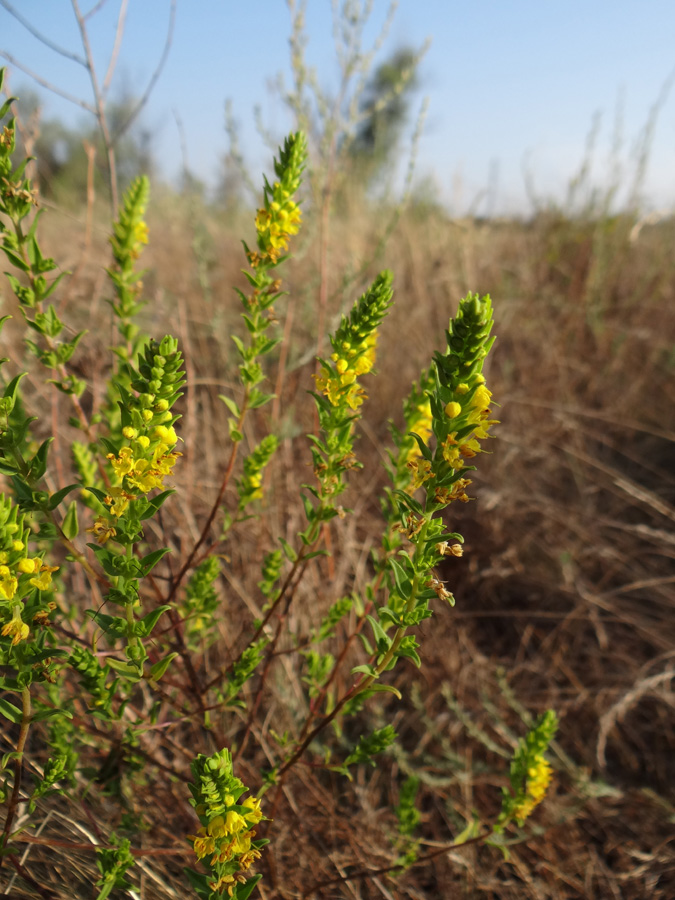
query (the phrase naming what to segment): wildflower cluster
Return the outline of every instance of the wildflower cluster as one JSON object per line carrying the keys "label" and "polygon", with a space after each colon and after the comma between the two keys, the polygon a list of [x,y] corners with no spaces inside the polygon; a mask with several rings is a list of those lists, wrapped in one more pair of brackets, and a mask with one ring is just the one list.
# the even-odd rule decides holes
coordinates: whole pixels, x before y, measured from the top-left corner
{"label": "wildflower cluster", "polygon": [[412,463],[422,457],[420,447],[414,435],[417,435],[425,445],[432,435],[433,423],[430,396],[435,384],[435,371],[432,367],[421,372],[419,383],[413,383],[411,390],[403,405],[403,427],[401,431],[392,424],[391,429],[396,451],[389,453],[390,466],[389,471],[394,488],[409,493],[413,493],[413,472],[416,468]]}
{"label": "wildflower cluster", "polygon": [[501,831],[511,821],[516,821],[520,826],[529,817],[537,805],[544,799],[552,777],[551,767],[544,755],[555,735],[557,728],[557,718],[553,710],[547,710],[516,748],[510,769],[510,790],[503,788],[502,810],[495,831]]}
{"label": "wildflower cluster", "polygon": [[[187,875],[200,900],[248,899],[261,876],[251,874],[266,841],[257,837],[264,791],[282,788],[287,772],[313,747],[322,728],[332,723],[338,735],[347,736],[342,721],[375,692],[399,690],[379,681],[403,657],[421,665],[414,630],[430,615],[433,598],[453,600],[435,572],[441,561],[462,555],[462,536],[448,532],[439,514],[451,500],[466,500],[467,474],[493,423],[481,364],[490,346],[490,298],[466,297],[448,331],[448,348],[421,377],[405,405],[403,430],[394,434],[384,550],[371,584],[336,600],[327,612],[289,632],[291,605],[313,557],[330,553],[330,521],[347,513],[338,503],[351,468],[361,467],[355,455],[355,430],[366,395],[361,381],[375,366],[378,329],[392,302],[392,273],[381,272],[331,338],[331,355],[321,360],[314,384],[319,428],[310,440],[316,482],[301,495],[306,520],[294,546],[282,537],[264,557],[257,583],[264,600],[258,618],[240,628],[217,672],[212,669],[222,653],[204,653],[223,630],[214,625],[222,600],[219,582],[224,534],[252,516],[279,439],[270,433],[238,458],[247,413],[265,406],[263,357],[276,349],[274,304],[282,295],[277,269],[302,221],[296,193],[308,153],[302,133],[286,139],[256,218],[256,247],[246,250],[249,292],[240,292],[245,333],[235,338],[241,391],[235,399],[222,397],[230,413],[230,456],[210,512],[183,560],[149,577],[169,550],[186,542],[158,512],[172,492],[167,485],[179,457],[174,406],[185,383],[176,339],[141,341],[135,319],[142,306],[142,274],[136,267],[148,236],[145,218],[150,186],[144,177],[133,181],[125,196],[111,237],[112,261],[107,273],[115,292],[110,306],[117,323],[115,358],[103,405],[97,389],[78,402],[87,385],[66,368],[83,333],[63,341],[65,326],[48,300],[60,279],[47,280],[57,264],[42,255],[37,240],[36,196],[20,165],[13,170],[14,126],[6,103],[0,110],[7,123],[0,134],[0,246],[17,273],[8,277],[30,334],[29,350],[50,372],[49,383],[67,395],[78,417],[69,420],[87,439],[72,445],[73,482],[68,484],[58,401],[52,404],[59,466],[48,468],[49,439],[35,443],[19,385],[25,372],[4,380],[0,400],[0,470],[14,496],[0,501],[0,717],[13,725],[11,751],[0,758],[0,794],[8,810],[0,841],[0,868],[17,850],[17,839],[40,802],[82,781],[121,800],[134,784],[150,792],[169,771],[179,776],[180,756],[162,749],[177,723],[183,735],[209,735],[223,747],[223,722],[241,754],[261,733],[256,721],[280,656],[292,650],[301,655],[302,724],[291,709],[282,734],[265,728],[277,745],[265,747],[272,767],[255,797],[235,774],[229,750],[195,757],[191,799],[199,822],[188,839],[197,859]],[[547,719],[528,736],[514,758],[501,824],[524,819],[545,794],[551,772],[543,754],[555,728]],[[99,900],[133,887],[127,876],[138,855],[134,835],[145,823],[136,803],[121,820],[125,839],[108,834],[97,849]],[[337,766],[327,745],[323,764],[336,773],[369,763],[392,746],[397,734],[390,723],[363,735]],[[413,778],[401,789],[397,867],[409,865],[417,857],[415,783]],[[66,546],[64,587],[58,599],[67,622],[50,628],[54,567],[47,563],[50,542]],[[367,656],[346,689],[343,667],[352,663],[353,639],[358,636]],[[237,493],[224,529],[216,539],[213,527],[233,484]],[[84,551],[77,516],[83,506],[92,540]],[[176,669],[161,687],[157,684],[175,659]],[[21,709],[3,695],[20,695]],[[171,623],[154,632],[164,613]],[[95,608],[83,610],[83,591]],[[2,774],[13,767],[13,783]],[[72,493],[65,513],[59,506]]]}
{"label": "wildflower cluster", "polygon": [[116,384],[120,393],[121,431],[125,444],[117,449],[111,441],[104,441],[109,450],[107,457],[116,482],[103,499],[111,516],[98,518],[91,530],[100,545],[117,534],[115,520],[123,516],[129,505],[140,494],[147,494],[152,490],[164,488],[164,479],[170,475],[177,459],[181,454],[175,450],[178,439],[173,425],[178,417],[172,414],[171,407],[181,395],[180,390],[184,383],[181,367],[182,358],[174,338],[167,336],[161,342],[151,341],[145,346],[138,368],[131,380],[131,392],[120,383]]}
{"label": "wildflower cluster", "polygon": [[252,452],[245,459],[243,465],[243,474],[237,485],[239,498],[238,508],[241,513],[254,500],[261,499],[263,495],[262,486],[262,479],[264,470],[271,460],[278,446],[278,440],[276,435],[270,434],[264,438]]}
{"label": "wildflower cluster", "polygon": [[306,155],[306,142],[303,134],[298,133],[287,139],[280,153],[279,160],[274,163],[275,173],[278,179],[271,186],[265,178],[264,195],[264,206],[258,210],[255,223],[257,235],[258,253],[248,255],[251,265],[257,267],[268,262],[276,264],[282,252],[287,251],[290,237],[298,233],[301,222],[301,212],[297,203],[292,199],[299,187]]}
{"label": "wildflower cluster", "polygon": [[263,817],[259,800],[249,795],[242,803],[241,798],[247,790],[241,780],[234,776],[230,754],[227,748],[210,756],[199,755],[193,762],[191,768],[194,780],[190,787],[193,797],[192,804],[201,824],[197,834],[188,836],[197,857],[209,871],[208,876],[191,870],[185,870],[201,900],[215,900],[224,894],[241,900],[248,897],[261,875],[250,877],[246,874],[260,855],[260,850],[268,841],[255,839],[255,827]]}
{"label": "wildflower cluster", "polygon": [[333,350],[329,361],[321,359],[321,373],[315,377],[316,387],[328,400],[333,407],[348,407],[355,412],[360,406],[367,395],[357,381],[358,377],[371,371],[376,359],[377,329],[391,303],[392,287],[392,275],[387,270],[379,275],[367,293],[361,297],[348,318],[343,317],[341,324],[330,340]]}
{"label": "wildflower cluster", "polygon": [[[469,482],[464,476],[467,467],[454,467],[447,460],[444,450],[449,438],[461,445],[467,457],[480,449],[478,439],[487,436],[488,422],[484,403],[489,397],[481,371],[483,360],[492,342],[489,338],[492,322],[490,299],[470,296],[461,301],[458,314],[448,327],[448,350],[444,356],[437,353],[431,371],[423,373],[419,387],[415,385],[404,407],[405,425],[411,429],[409,435],[393,430],[398,453],[391,457],[390,473],[393,483],[388,514],[391,523],[397,513],[399,531],[415,549],[413,553],[400,549],[400,540],[389,532],[383,539],[384,556],[381,566],[389,590],[387,604],[377,609],[378,617],[367,616],[374,643],[365,643],[372,661],[353,670],[364,676],[358,687],[358,694],[373,690],[376,681],[402,657],[408,657],[419,667],[418,641],[406,631],[433,614],[428,602],[435,597],[454,605],[454,599],[434,570],[444,557],[460,557],[463,552],[461,535],[446,531],[442,518],[436,515],[454,499],[467,500],[465,489]],[[426,495],[422,504],[414,498],[413,493],[428,481]],[[428,445],[432,435],[437,443],[434,449]]]}
{"label": "wildflower cluster", "polygon": [[410,462],[411,468],[415,469],[415,482],[417,487],[434,478],[426,489],[441,506],[457,498],[465,503],[468,499],[465,489],[471,482],[462,475],[468,469],[467,462],[482,451],[481,442],[490,437],[490,426],[498,423],[490,417],[491,392],[487,389],[482,371],[483,362],[495,340],[489,336],[492,326],[492,309],[490,296],[469,295],[462,300],[456,317],[451,321],[447,336],[447,350],[445,354],[436,353],[434,359],[437,376],[437,382],[431,400],[436,449],[433,458],[420,446],[424,460]]}
{"label": "wildflower cluster", "polygon": [[[0,634],[11,639],[11,644],[15,645],[27,639],[30,633],[30,626],[23,620],[26,597],[36,591],[49,591],[52,581],[52,575],[59,568],[47,565],[40,556],[29,556],[28,545],[31,532],[25,523],[25,517],[19,513],[19,508],[3,495],[0,495],[0,613],[4,622]],[[37,625],[46,625],[49,614],[56,606],[52,603],[31,604],[30,616]]]}
{"label": "wildflower cluster", "polygon": [[[11,156],[15,148],[15,121],[10,117],[0,131],[0,247],[12,266],[21,273],[21,277],[6,272],[9,282],[28,327],[40,337],[39,341],[26,340],[27,347],[41,363],[53,371],[52,380],[54,385],[64,393],[77,397],[84,391],[85,383],[64,369],[85,332],[78,332],[68,340],[63,339],[64,324],[60,319],[53,305],[43,306],[57,288],[65,273],[60,274],[50,280],[46,277],[58,267],[54,259],[43,255],[36,235],[41,211],[31,216],[38,204],[37,192],[25,176],[26,159],[13,169]],[[0,121],[11,112],[12,97],[0,106]],[[4,69],[0,69],[0,91],[4,78]]]}
{"label": "wildflower cluster", "polygon": [[343,316],[340,326],[330,339],[333,350],[330,361],[320,358],[321,373],[314,378],[317,391],[314,395],[317,405],[322,438],[311,437],[314,469],[321,488],[315,495],[331,508],[333,500],[346,488],[342,477],[345,471],[359,465],[353,454],[353,422],[355,414],[366,395],[356,378],[371,371],[375,361],[377,329],[391,305],[393,292],[393,277],[390,271],[383,271],[355,304],[348,318]]}
{"label": "wildflower cluster", "polygon": [[240,358],[239,377],[245,393],[240,403],[224,395],[220,396],[232,415],[228,422],[230,437],[237,444],[243,439],[242,426],[248,410],[259,408],[269,402],[273,396],[260,390],[258,386],[265,378],[259,358],[270,353],[280,341],[266,336],[270,325],[276,321],[273,305],[281,296],[281,280],[276,276],[275,267],[281,262],[280,249],[287,249],[289,236],[297,232],[300,220],[300,210],[290,196],[299,188],[307,154],[306,138],[302,133],[289,135],[280,151],[279,158],[273,162],[278,179],[272,187],[265,179],[265,207],[259,211],[256,221],[258,251],[251,251],[245,242],[244,247],[251,271],[245,271],[251,290],[249,294],[236,290],[244,310],[242,314],[248,336],[247,342],[233,334],[232,338]]}

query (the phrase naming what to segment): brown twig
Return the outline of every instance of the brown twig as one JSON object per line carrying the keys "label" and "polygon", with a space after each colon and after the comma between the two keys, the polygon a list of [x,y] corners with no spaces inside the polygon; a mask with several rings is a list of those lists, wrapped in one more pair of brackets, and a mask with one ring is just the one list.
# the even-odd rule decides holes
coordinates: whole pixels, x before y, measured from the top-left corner
{"label": "brown twig", "polygon": [[414,862],[407,866],[396,864],[381,867],[377,869],[364,869],[348,875],[342,876],[316,883],[300,895],[303,899],[312,895],[322,888],[351,881],[368,879],[400,870],[402,872],[410,868],[430,861],[446,853],[468,846],[485,841],[493,834],[492,830],[483,834],[459,843],[449,844],[432,852],[416,858]]}
{"label": "brown twig", "polygon": [[[19,799],[23,769],[23,755],[31,720],[31,696],[29,686],[22,689],[22,716],[19,735],[16,748],[16,758],[14,764],[14,780],[12,792],[10,798],[2,834],[0,838],[0,850],[4,850],[8,843],[11,830],[14,820]],[[5,857],[0,854],[0,870]]]}

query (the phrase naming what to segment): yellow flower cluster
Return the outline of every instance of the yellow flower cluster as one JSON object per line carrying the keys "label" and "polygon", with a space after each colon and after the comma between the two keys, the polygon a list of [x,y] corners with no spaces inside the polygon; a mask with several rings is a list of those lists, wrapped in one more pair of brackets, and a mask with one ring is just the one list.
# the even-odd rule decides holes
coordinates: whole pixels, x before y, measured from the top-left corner
{"label": "yellow flower cluster", "polygon": [[544,799],[552,777],[551,767],[544,757],[540,754],[535,759],[532,766],[527,770],[526,788],[524,797],[513,809],[514,818],[523,821],[530,816],[535,807]]}
{"label": "yellow flower cluster", "polygon": [[344,402],[353,410],[358,409],[367,395],[356,379],[361,375],[368,373],[374,365],[376,357],[377,334],[373,331],[358,344],[354,344],[344,341],[340,352],[335,352],[330,356],[335,365],[333,370],[324,363],[321,375],[315,377],[316,386],[328,399],[333,406],[337,406]]}
{"label": "yellow flower cluster", "polygon": [[[240,812],[233,808],[226,809],[224,813],[213,818],[208,825],[200,828],[196,835],[188,835],[188,839],[192,841],[194,852],[200,860],[211,854],[210,867],[234,862],[239,871],[247,871],[261,854],[251,843],[256,833],[253,828],[262,818],[259,799],[248,797],[238,808],[245,808],[246,812]],[[241,875],[230,872],[219,876],[217,880],[210,884],[211,890],[218,891],[227,886],[228,894],[232,896],[237,884],[246,881]],[[235,807],[235,799],[231,795],[225,797],[225,807]]]}
{"label": "yellow flower cluster", "polygon": [[[23,556],[12,559],[17,553],[21,554],[25,549],[24,541],[14,540],[10,550],[0,551],[0,599],[13,601],[18,591],[20,595],[29,587],[45,591],[51,586],[52,574],[59,568],[46,565],[40,557],[31,557]],[[29,626],[22,621],[21,614],[22,607],[20,603],[12,603],[12,618],[3,627],[0,634],[5,637],[11,636],[13,646],[29,636]],[[26,579],[21,576],[32,576]]]}
{"label": "yellow flower cluster", "polygon": [[410,470],[412,477],[411,483],[406,491],[411,494],[420,487],[428,480],[434,476],[432,469],[432,465],[431,461],[421,458],[421,454],[418,453],[417,457],[410,459],[407,463],[407,468]]}
{"label": "yellow flower cluster", "polygon": [[[109,488],[105,501],[111,515],[117,519],[123,515],[131,501],[136,499],[136,492],[147,493],[154,489],[164,489],[164,478],[170,475],[177,459],[181,454],[173,449],[177,442],[177,434],[172,426],[156,425],[149,434],[139,434],[138,430],[129,426],[123,429],[124,436],[131,443],[121,448],[117,455],[111,453],[106,456],[121,484]],[[102,545],[117,535],[116,522],[104,516],[98,516],[93,525],[87,531],[93,534],[98,544]]]}
{"label": "yellow flower cluster", "polygon": [[21,614],[21,607],[18,603],[13,606],[13,615],[10,621],[4,625],[0,633],[5,637],[12,636],[12,646],[27,638],[30,632],[28,625],[22,621]]}
{"label": "yellow flower cluster", "polygon": [[290,198],[291,194],[280,186],[279,182],[275,182],[273,189],[274,200],[265,208],[259,209],[256,217],[255,224],[259,239],[259,245],[273,262],[277,260],[281,252],[287,250],[290,236],[298,232],[301,222],[301,211],[298,205]]}
{"label": "yellow flower cluster", "polygon": [[[482,449],[479,442],[490,437],[489,429],[491,425],[497,424],[497,420],[489,420],[492,393],[485,386],[485,378],[481,375],[477,376],[478,385],[475,389],[468,404],[463,405],[455,399],[447,403],[444,410],[447,417],[452,420],[457,419],[460,427],[473,426],[472,432],[463,436],[461,440],[456,440],[457,432],[451,432],[443,444],[443,457],[453,469],[460,469],[466,464],[465,460],[475,457]],[[461,383],[454,392],[460,397],[469,392],[469,385]]]}
{"label": "yellow flower cluster", "polygon": [[140,257],[142,251],[142,247],[148,243],[148,229],[147,224],[143,221],[138,221],[132,228],[131,234],[132,240],[131,248],[129,251],[129,256],[133,261]]}
{"label": "yellow flower cluster", "polygon": [[117,455],[111,454],[107,456],[115,473],[122,483],[122,487],[112,488],[106,501],[114,515],[120,517],[134,496],[130,491],[137,490],[144,493],[164,487],[164,478],[170,475],[177,459],[181,454],[173,450],[177,442],[177,436],[173,427],[157,425],[150,435],[139,435],[136,429],[130,427],[124,428],[124,436],[131,441],[129,446],[122,447]]}
{"label": "yellow flower cluster", "polygon": [[[427,443],[432,433],[432,414],[430,402],[428,397],[418,405],[416,410],[417,415],[410,424],[409,431],[415,433],[420,436],[425,443]],[[406,457],[408,463],[422,455],[416,440],[412,439],[412,443]]]}

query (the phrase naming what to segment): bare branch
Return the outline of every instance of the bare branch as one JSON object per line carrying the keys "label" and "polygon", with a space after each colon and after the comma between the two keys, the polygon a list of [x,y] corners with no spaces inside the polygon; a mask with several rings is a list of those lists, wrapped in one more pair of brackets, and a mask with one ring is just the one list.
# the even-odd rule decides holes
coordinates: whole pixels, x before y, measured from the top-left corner
{"label": "bare branch", "polygon": [[65,49],[54,43],[48,38],[40,32],[26,19],[6,0],[0,0],[0,5],[8,11],[26,30],[47,47],[60,55],[86,67],[86,62],[82,57]]}
{"label": "bare branch", "polygon": [[62,90],[44,79],[14,58],[11,54],[4,50],[0,49],[0,56],[6,59],[9,63],[22,71],[43,87],[95,115],[96,111],[94,107],[82,100]]}
{"label": "bare branch", "polygon": [[83,19],[85,21],[91,17],[97,14],[100,9],[104,6],[107,0],[99,0],[99,2],[94,5],[91,10],[84,14]]}
{"label": "bare branch", "polygon": [[107,159],[111,193],[111,201],[113,216],[116,214],[118,205],[117,181],[113,142],[111,140],[105,109],[105,102],[100,89],[85,20],[80,10],[78,0],[71,0],[73,9],[81,35],[82,44],[85,52],[86,64],[92,86],[95,102],[95,112],[107,152]]}
{"label": "bare branch", "polygon": [[177,0],[171,0],[169,23],[165,45],[158,65],[150,80],[146,89],[141,98],[126,120],[117,131],[112,142],[116,143],[127,131],[146,104],[166,62],[172,42],[175,23],[176,6]]}
{"label": "bare branch", "polygon": [[114,44],[108,68],[103,82],[102,93],[104,96],[107,94],[117,62],[124,32],[124,26],[128,4],[128,0],[122,0],[120,7],[117,24]]}

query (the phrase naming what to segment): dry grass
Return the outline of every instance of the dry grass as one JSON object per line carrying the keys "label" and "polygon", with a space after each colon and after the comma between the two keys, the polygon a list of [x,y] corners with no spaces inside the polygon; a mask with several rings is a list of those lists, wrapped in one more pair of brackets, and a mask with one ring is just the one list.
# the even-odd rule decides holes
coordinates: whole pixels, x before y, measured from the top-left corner
{"label": "dry grass", "polygon": [[[458,600],[455,610],[441,609],[423,628],[423,668],[398,673],[405,701],[373,703],[347,726],[346,742],[376,725],[392,721],[401,737],[395,752],[359,773],[353,785],[311,764],[320,758],[319,746],[287,782],[274,811],[261,897],[306,897],[313,884],[353,876],[317,890],[316,897],[500,898],[661,898],[675,897],[675,744],[673,680],[675,676],[675,450],[675,263],[672,255],[675,221],[645,227],[635,236],[631,218],[574,221],[544,213],[528,223],[449,221],[437,213],[412,211],[401,223],[376,266],[390,265],[396,276],[396,304],[383,330],[359,451],[366,470],[353,476],[352,516],[330,530],[335,562],[318,561],[300,587],[288,624],[288,633],[302,636],[334,599],[364,584],[381,531],[378,506],[389,419],[399,420],[402,399],[434,348],[442,348],[447,320],[466,291],[490,292],[495,303],[497,340],[488,377],[503,421],[491,457],[482,457],[473,488],[476,499],[449,523],[467,536],[467,554],[448,564],[447,579]],[[179,555],[194,541],[220,478],[225,456],[226,410],[216,396],[234,384],[229,332],[240,327],[231,284],[241,281],[239,236],[208,216],[194,256],[188,208],[167,196],[154,209],[148,253],[146,328],[157,336],[169,331],[182,339],[190,385],[182,407],[186,446],[175,497],[163,516],[164,537]],[[302,522],[294,498],[309,474],[305,432],[313,427],[307,398],[316,336],[317,246],[309,236],[284,275],[291,304],[277,310],[282,325],[293,316],[278,416],[284,440],[275,469],[273,499],[261,523],[245,524],[228,546],[218,624],[221,640],[197,660],[207,678],[218,670],[260,606],[258,560],[280,535],[291,540]],[[184,784],[191,754],[210,751],[219,734],[234,745],[243,739],[243,718],[216,715],[214,736],[187,722],[143,743],[140,751],[157,764],[124,795],[127,807],[148,816],[147,846],[169,851],[142,858],[139,876],[143,900],[183,897],[175,877],[187,860],[180,836],[195,827]],[[473,810],[486,822],[497,813],[511,748],[533,716],[549,707],[557,709],[562,723],[552,757],[557,774],[550,798],[527,825],[528,843],[515,843],[507,861],[496,848],[475,845],[434,856],[434,850],[451,841]],[[296,729],[304,709],[297,658],[290,654],[277,657],[238,774],[255,788],[276,753],[270,730]],[[85,319],[93,338],[75,359],[99,391],[105,372],[110,329],[103,293],[104,236],[99,232],[61,313],[74,326]],[[393,882],[386,874],[361,880],[359,871],[392,866],[396,785],[411,772],[422,780],[422,853],[432,857]],[[90,852],[32,845],[26,867],[58,896],[89,896],[95,867]],[[365,218],[333,224],[329,315],[335,315],[363,289],[363,279],[344,288],[344,273],[359,268],[376,224]],[[101,800],[90,800],[83,785],[79,803],[44,809],[41,839],[87,844],[119,826]],[[78,226],[54,213],[48,226],[47,246],[68,268],[78,265]],[[92,739],[92,765],[100,765],[111,744]],[[12,898],[39,896],[19,881],[7,891]],[[249,422],[252,442],[264,434],[265,418]],[[58,445],[64,469],[69,434],[62,434]],[[44,752],[36,738],[31,752],[38,761]]]}

